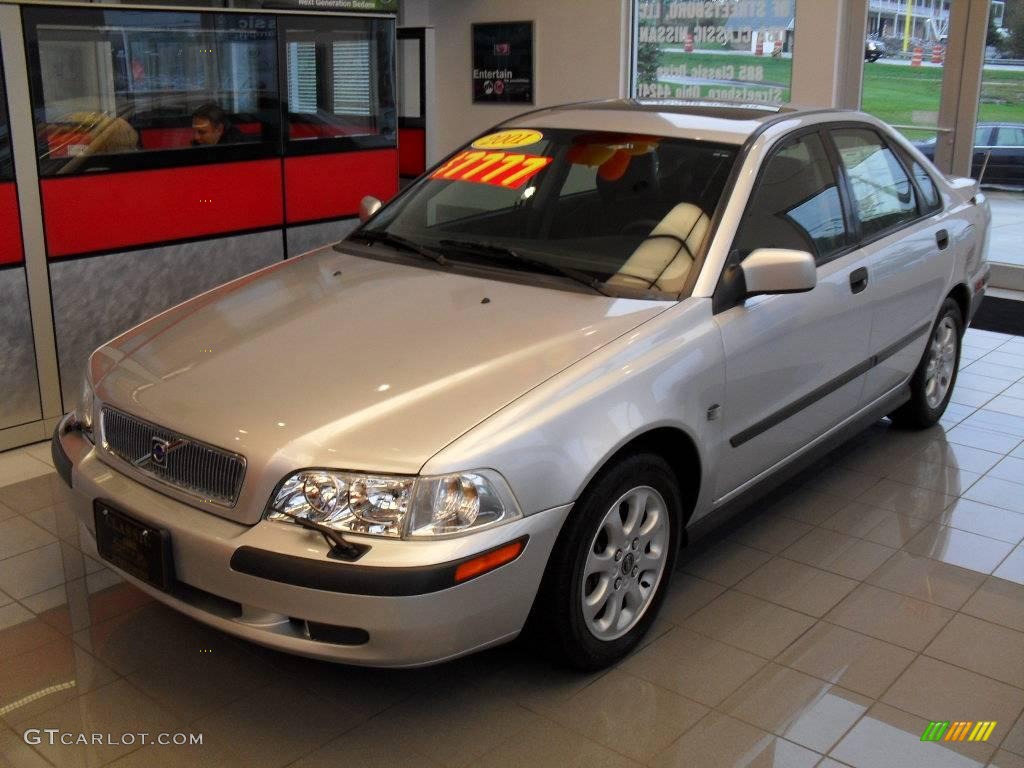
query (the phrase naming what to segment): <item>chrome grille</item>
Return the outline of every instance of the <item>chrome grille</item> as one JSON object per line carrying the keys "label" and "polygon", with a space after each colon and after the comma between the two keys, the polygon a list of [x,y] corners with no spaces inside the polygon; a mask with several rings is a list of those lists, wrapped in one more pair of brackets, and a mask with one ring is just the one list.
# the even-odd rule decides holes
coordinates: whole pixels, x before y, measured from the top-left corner
{"label": "chrome grille", "polygon": [[[177,488],[192,496],[224,505],[233,506],[239,494],[245,470],[245,459],[238,455],[202,443],[109,407],[102,407],[103,446],[115,456],[133,467],[135,471]],[[157,442],[167,445],[163,465],[153,460],[152,453]]]}

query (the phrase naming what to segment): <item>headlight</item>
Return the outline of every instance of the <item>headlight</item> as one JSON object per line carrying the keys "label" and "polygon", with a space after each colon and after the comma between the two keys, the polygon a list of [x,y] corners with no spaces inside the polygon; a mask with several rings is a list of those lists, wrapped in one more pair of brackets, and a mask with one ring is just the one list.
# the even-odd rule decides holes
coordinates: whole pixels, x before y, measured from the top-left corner
{"label": "headlight", "polygon": [[265,513],[266,519],[286,521],[295,517],[302,517],[343,532],[395,537],[416,538],[448,536],[477,530],[522,517],[506,483],[497,473],[485,470],[449,475],[417,478],[353,473],[322,469],[311,469],[292,474],[280,485]]}
{"label": "headlight", "polygon": [[78,404],[76,405],[74,418],[82,432],[85,433],[91,440],[93,432],[93,418],[95,406],[95,396],[87,373],[83,378],[82,386]]}

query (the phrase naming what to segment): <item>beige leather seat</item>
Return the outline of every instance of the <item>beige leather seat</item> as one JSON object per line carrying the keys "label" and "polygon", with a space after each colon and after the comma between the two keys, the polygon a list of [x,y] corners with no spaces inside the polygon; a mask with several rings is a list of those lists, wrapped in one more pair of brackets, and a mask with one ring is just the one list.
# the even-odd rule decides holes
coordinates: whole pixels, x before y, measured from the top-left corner
{"label": "beige leather seat", "polygon": [[607,281],[609,285],[657,290],[672,293],[681,291],[690,271],[696,253],[706,234],[710,220],[701,208],[690,203],[679,203],[656,226],[615,275]]}

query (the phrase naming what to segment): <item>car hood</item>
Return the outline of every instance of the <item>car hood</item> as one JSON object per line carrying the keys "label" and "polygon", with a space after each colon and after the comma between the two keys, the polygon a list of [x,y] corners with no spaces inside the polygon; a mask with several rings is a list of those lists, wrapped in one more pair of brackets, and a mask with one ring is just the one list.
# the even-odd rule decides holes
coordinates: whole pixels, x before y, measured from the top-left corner
{"label": "car hood", "polygon": [[245,455],[248,471],[237,509],[225,515],[234,519],[255,521],[275,483],[293,469],[316,466],[414,475],[435,452],[531,388],[669,307],[669,302],[616,298],[498,280],[323,250],[242,277],[159,315],[100,348],[89,363],[99,400],[179,433]]}

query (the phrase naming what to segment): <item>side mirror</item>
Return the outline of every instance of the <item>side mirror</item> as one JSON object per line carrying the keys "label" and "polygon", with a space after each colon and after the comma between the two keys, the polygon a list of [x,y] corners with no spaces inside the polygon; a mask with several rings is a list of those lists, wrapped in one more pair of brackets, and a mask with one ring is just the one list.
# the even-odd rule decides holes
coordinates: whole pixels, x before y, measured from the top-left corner
{"label": "side mirror", "polygon": [[379,199],[368,195],[361,200],[359,212],[359,218],[361,223],[365,223],[381,209],[382,203]]}
{"label": "side mirror", "polygon": [[813,256],[809,252],[787,249],[761,248],[752,252],[740,264],[744,279],[746,297],[762,294],[779,294],[805,292],[813,289],[816,285],[816,264]]}

